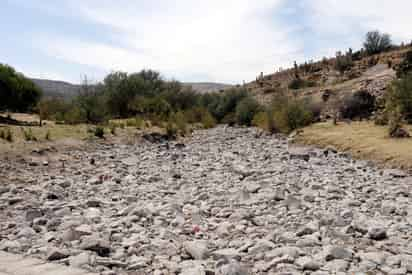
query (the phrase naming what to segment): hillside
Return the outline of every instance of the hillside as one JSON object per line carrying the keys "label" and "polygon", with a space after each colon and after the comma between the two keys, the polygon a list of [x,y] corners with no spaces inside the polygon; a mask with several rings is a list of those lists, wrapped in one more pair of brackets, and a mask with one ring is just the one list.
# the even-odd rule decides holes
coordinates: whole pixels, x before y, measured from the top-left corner
{"label": "hillside", "polygon": [[[32,81],[44,92],[45,97],[57,97],[61,98],[68,99],[72,98],[78,94],[81,85],[72,84],[67,82],[43,79],[34,79],[33,77]],[[217,92],[231,87],[231,85],[218,83],[204,82],[197,83],[183,83],[183,85],[192,87],[196,91],[200,93],[204,93]]]}
{"label": "hillside", "polygon": [[232,85],[218,83],[206,82],[191,83],[187,82],[188,83],[184,83],[184,85],[189,86],[191,86],[193,89],[194,90],[201,93],[205,93],[216,92],[230,88]]}
{"label": "hillside", "polygon": [[[353,64],[350,69],[340,72],[336,69],[337,58],[325,58],[321,61],[307,63],[299,65],[295,68],[277,71],[272,74],[266,75],[262,74],[256,77],[256,81],[246,84],[246,88],[262,103],[268,103],[275,94],[283,92],[288,93],[293,93],[299,96],[311,97],[315,101],[319,101],[324,93],[328,93],[332,97],[343,97],[348,94],[361,90],[365,90],[378,97],[383,95],[387,86],[395,77],[395,69],[403,59],[408,51],[412,49],[410,45],[399,47],[393,50],[376,55],[363,57],[360,57],[354,52]],[[290,86],[293,80],[296,79],[296,74],[298,74],[303,83],[301,88],[291,90]]]}
{"label": "hillside", "polygon": [[45,97],[57,97],[67,99],[71,98],[77,95],[79,91],[80,87],[79,85],[75,85],[67,82],[42,79],[31,79],[43,92]]}

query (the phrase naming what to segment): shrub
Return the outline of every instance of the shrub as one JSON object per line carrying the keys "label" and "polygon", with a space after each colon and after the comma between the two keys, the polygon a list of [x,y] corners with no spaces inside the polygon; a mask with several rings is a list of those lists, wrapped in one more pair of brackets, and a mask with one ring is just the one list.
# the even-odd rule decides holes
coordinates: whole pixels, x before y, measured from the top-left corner
{"label": "shrub", "polygon": [[312,118],[313,122],[318,122],[321,120],[321,116],[323,108],[323,104],[319,103],[321,102],[316,103],[311,101],[311,102],[306,103],[307,107],[309,111],[312,115]]}
{"label": "shrub", "polygon": [[188,123],[201,123],[203,128],[210,129],[208,128],[212,128],[216,125],[216,121],[215,119],[206,108],[202,107],[196,107],[185,112],[184,115]]}
{"label": "shrub", "polygon": [[33,133],[30,127],[26,131],[26,129],[22,127],[21,129],[23,134],[23,136],[26,142],[27,141],[37,141],[37,139]]}
{"label": "shrub", "polygon": [[187,132],[187,122],[184,115],[181,111],[179,111],[171,116],[171,121],[170,121],[175,127],[177,131],[177,134],[183,135],[184,136]]}
{"label": "shrub", "polygon": [[261,109],[261,107],[257,101],[251,97],[247,97],[240,101],[236,108],[236,120],[239,125],[242,125],[251,126],[253,118]]}
{"label": "shrub", "polygon": [[97,88],[99,86],[90,86],[89,87],[87,83],[82,85],[82,90],[78,97],[75,100],[75,107],[79,109],[78,115],[80,114],[79,122],[85,122],[94,124],[106,122],[107,121],[107,117],[105,105],[103,92]]}
{"label": "shrub", "polygon": [[381,126],[385,126],[389,124],[389,121],[388,116],[386,112],[384,112],[382,113],[377,115],[374,120],[375,125]]}
{"label": "shrub", "polygon": [[294,79],[290,82],[288,87],[291,89],[295,90],[300,89],[305,87],[305,81],[299,78],[296,78]]}
{"label": "shrub", "polygon": [[117,135],[117,126],[115,124],[111,124],[110,127],[110,133],[115,136]]}
{"label": "shrub", "polygon": [[352,68],[353,66],[352,54],[348,53],[344,55],[342,55],[339,51],[336,56],[335,67],[335,69],[341,73],[341,74],[348,70]]}
{"label": "shrub", "polygon": [[5,133],[5,139],[9,142],[13,142],[13,140],[14,140],[12,131],[8,128],[6,132]]}
{"label": "shrub", "polygon": [[389,119],[389,136],[395,138],[400,138],[409,137],[409,133],[405,131],[402,127],[402,116],[400,111],[398,108],[391,111]]}
{"label": "shrub", "polygon": [[411,50],[407,52],[405,59],[401,62],[396,71],[398,79],[399,78],[401,78],[407,76],[408,73],[412,72],[412,50]]}
{"label": "shrub", "polygon": [[228,90],[221,94],[216,94],[205,95],[202,101],[203,106],[207,108],[208,110],[218,122],[223,122],[224,118],[229,117],[233,117],[234,113],[236,112],[236,108],[240,101],[241,101],[248,96],[247,90],[240,88],[233,88]]}
{"label": "shrub", "polygon": [[344,101],[339,110],[341,114],[342,118],[349,119],[359,118],[361,119],[370,117],[372,113],[375,109],[375,97],[370,94],[366,91],[361,90],[348,97],[345,98]]}
{"label": "shrub", "polygon": [[51,139],[51,134],[49,130],[48,130],[45,135],[45,140],[50,141]]}
{"label": "shrub", "polygon": [[169,121],[166,125],[166,134],[169,139],[173,139],[177,137],[178,133],[178,130],[176,126],[173,122]]}
{"label": "shrub", "polygon": [[399,80],[395,80],[389,87],[385,97],[386,101],[386,109],[388,112],[392,112],[395,110],[400,113],[401,116],[409,122],[407,123],[412,123],[412,73]]}
{"label": "shrub", "polygon": [[392,47],[392,43],[391,38],[389,34],[383,34],[378,31],[371,31],[366,34],[365,42],[364,43],[364,47],[367,54],[370,55],[378,54],[387,50],[391,48]]}
{"label": "shrub", "polygon": [[314,81],[306,80],[304,80],[300,78],[295,78],[288,84],[289,89],[296,90],[310,87],[314,87],[318,84]]}
{"label": "shrub", "polygon": [[103,137],[104,139],[105,131],[104,133],[104,128],[99,126],[97,126],[94,130],[94,136],[102,139]]}
{"label": "shrub", "polygon": [[236,122],[236,114],[234,113],[229,113],[220,121],[224,124],[226,124],[232,127],[233,126],[235,126]]}
{"label": "shrub", "polygon": [[275,120],[275,124],[278,125],[280,129],[287,133],[302,127],[309,125],[312,121],[312,115],[303,102],[295,101],[286,106],[281,112],[275,112],[274,118]]}
{"label": "shrub", "polygon": [[144,126],[144,120],[140,117],[134,117],[136,118],[127,119],[125,124],[126,124],[127,127],[136,127],[138,129],[142,129]]}
{"label": "shrub", "polygon": [[265,110],[267,111],[262,111],[256,114],[253,119],[252,124],[253,126],[258,127],[267,131],[271,133],[274,133],[278,131],[275,124],[273,116],[273,112],[269,111],[271,110]]}
{"label": "shrub", "polygon": [[216,121],[211,114],[207,111],[204,111],[206,112],[202,114],[202,118],[201,122],[203,126],[205,129],[209,129],[215,127],[216,125]]}
{"label": "shrub", "polygon": [[309,107],[309,102],[305,100],[301,99],[292,99],[285,96],[279,96],[275,97],[270,108],[270,112],[272,113],[273,120],[273,124],[275,128],[282,132],[287,133],[302,127],[309,125],[313,120],[313,115]]}
{"label": "shrub", "polygon": [[72,106],[68,112],[61,114],[61,121],[63,121],[68,124],[76,124],[86,122],[84,113],[76,106]]}

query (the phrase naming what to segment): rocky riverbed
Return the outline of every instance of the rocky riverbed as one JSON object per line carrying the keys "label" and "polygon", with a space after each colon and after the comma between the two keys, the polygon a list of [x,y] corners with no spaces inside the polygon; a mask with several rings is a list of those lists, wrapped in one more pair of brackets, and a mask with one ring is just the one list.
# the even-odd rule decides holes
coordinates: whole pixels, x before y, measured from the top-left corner
{"label": "rocky riverbed", "polygon": [[[182,142],[156,143],[141,141],[133,145],[94,143],[81,150],[66,152],[58,159],[46,161],[40,157],[26,158],[3,161],[0,166],[0,250],[39,257],[51,261],[106,274],[174,274],[197,275],[290,274],[412,274],[412,208],[411,177],[401,171],[380,169],[365,161],[353,161],[348,155],[328,150],[290,148],[286,139],[262,134],[256,129],[227,128],[222,126],[211,130],[194,132],[193,137]],[[48,152],[36,152],[40,156]]]}

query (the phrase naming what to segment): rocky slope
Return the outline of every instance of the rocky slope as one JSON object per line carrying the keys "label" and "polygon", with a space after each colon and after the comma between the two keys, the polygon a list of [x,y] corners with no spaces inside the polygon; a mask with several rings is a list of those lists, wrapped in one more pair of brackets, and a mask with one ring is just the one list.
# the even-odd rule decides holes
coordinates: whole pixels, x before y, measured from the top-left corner
{"label": "rocky slope", "polygon": [[[374,95],[381,96],[386,91],[386,87],[395,77],[395,69],[402,61],[408,51],[412,50],[412,45],[406,45],[384,53],[354,59],[351,68],[342,73],[336,70],[336,58],[331,58],[316,62],[311,62],[299,65],[297,70],[292,68],[283,70],[283,69],[276,70],[273,74],[265,75],[262,73],[252,82],[244,85],[261,103],[268,103],[276,93],[293,93],[299,96],[311,97],[315,102],[319,100],[324,92],[332,93],[332,97],[336,96],[343,97],[362,89],[366,90]],[[295,77],[296,72],[302,80],[312,83],[311,87],[306,87],[296,90],[289,89],[288,86]]]}
{"label": "rocky slope", "polygon": [[192,138],[180,143],[175,142],[156,144],[141,141],[134,145],[95,143],[82,150],[67,151],[59,161],[44,162],[46,152],[38,152],[29,158],[0,162],[0,250],[31,255],[105,274],[197,274],[236,275],[252,274],[356,274],[410,274],[412,270],[412,214],[411,177],[400,171],[379,169],[367,162],[353,160],[347,155],[328,150],[289,147],[286,139],[265,135],[254,129],[242,129],[219,127],[211,130],[195,132]]}

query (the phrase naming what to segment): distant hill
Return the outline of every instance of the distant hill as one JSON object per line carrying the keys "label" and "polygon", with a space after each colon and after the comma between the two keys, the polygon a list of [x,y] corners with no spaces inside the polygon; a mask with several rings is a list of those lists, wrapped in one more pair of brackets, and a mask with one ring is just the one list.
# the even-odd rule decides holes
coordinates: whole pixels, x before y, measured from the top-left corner
{"label": "distant hill", "polygon": [[49,97],[57,97],[61,98],[68,99],[72,98],[78,94],[81,85],[77,85],[62,81],[58,81],[41,79],[31,79],[35,84],[37,86],[43,91],[44,96]]}
{"label": "distant hill", "polygon": [[[61,98],[68,99],[72,98],[78,94],[81,85],[72,84],[67,82],[43,79],[34,79],[33,77],[32,81],[43,91],[45,97],[57,97]],[[232,87],[232,86],[227,84],[213,83],[209,83],[205,82],[203,83],[183,83],[183,85],[190,86],[196,91],[200,93],[205,93],[216,92]]]}
{"label": "distant hill", "polygon": [[216,92],[230,88],[233,85],[217,83],[204,82],[201,82],[197,83],[182,83],[187,86],[191,86],[194,90],[200,93],[205,93]]}

